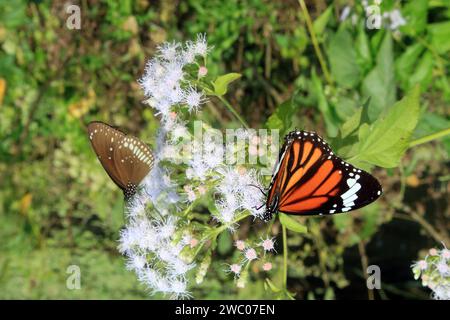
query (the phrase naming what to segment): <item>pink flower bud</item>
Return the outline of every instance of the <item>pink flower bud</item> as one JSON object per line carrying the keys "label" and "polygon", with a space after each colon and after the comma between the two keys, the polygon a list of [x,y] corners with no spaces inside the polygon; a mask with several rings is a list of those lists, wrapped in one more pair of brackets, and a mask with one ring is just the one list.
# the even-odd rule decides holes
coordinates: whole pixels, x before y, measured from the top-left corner
{"label": "pink flower bud", "polygon": [[241,251],[243,251],[245,248],[245,242],[241,240],[237,240],[235,243],[236,248]]}
{"label": "pink flower bud", "polygon": [[269,251],[274,250],[274,241],[271,239],[265,239],[261,244],[261,245],[265,251]]}
{"label": "pink flower bud", "polygon": [[250,248],[245,251],[245,258],[250,261],[257,259],[257,255],[256,251],[252,248]]}
{"label": "pink flower bud", "polygon": [[272,263],[268,262],[267,262],[263,264],[263,270],[266,271],[270,271],[272,268]]}
{"label": "pink flower bud", "polygon": [[208,71],[208,70],[205,66],[201,66],[198,71],[198,75],[199,77],[203,77],[207,75]]}
{"label": "pink flower bud", "polygon": [[193,248],[198,244],[198,240],[194,238],[193,237],[190,241],[190,247]]}
{"label": "pink flower bud", "polygon": [[237,264],[232,264],[230,267],[230,271],[237,275],[238,274],[239,274],[241,270],[241,266]]}

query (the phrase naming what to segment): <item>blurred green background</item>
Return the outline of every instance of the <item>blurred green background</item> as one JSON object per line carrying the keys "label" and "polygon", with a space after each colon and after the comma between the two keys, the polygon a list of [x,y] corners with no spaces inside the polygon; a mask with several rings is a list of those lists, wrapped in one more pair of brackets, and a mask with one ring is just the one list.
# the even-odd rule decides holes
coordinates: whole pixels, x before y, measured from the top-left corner
{"label": "blurred green background", "polygon": [[[323,70],[307,29],[305,17],[297,1],[227,0],[152,1],[148,0],[16,1],[0,0],[0,298],[31,299],[144,299],[150,297],[131,271],[125,271],[124,260],[116,248],[119,231],[123,223],[123,197],[98,164],[86,137],[86,123],[102,119],[153,144],[158,121],[142,103],[143,95],[136,81],[142,74],[145,62],[154,52],[157,45],[167,40],[193,39],[197,33],[207,33],[209,44],[213,46],[209,63],[211,73],[240,72],[244,77],[228,93],[229,99],[240,106],[239,112],[254,128],[261,127],[283,102],[289,100],[296,108],[289,111],[293,126],[316,131],[332,137],[370,96],[374,110],[390,106],[415,85],[420,84],[422,116],[413,138],[419,138],[450,127],[449,113],[450,91],[448,75],[450,43],[449,0],[382,1],[382,13],[399,9],[408,23],[394,30],[385,25],[379,30],[369,30],[364,26],[365,14],[359,1],[306,1],[316,36],[330,74]],[[367,291],[361,267],[365,258],[382,268],[383,289],[376,294],[376,298],[428,298],[429,293],[413,280],[409,266],[423,251],[443,241],[449,246],[449,162],[450,140],[446,138],[409,149],[398,168],[376,171],[386,193],[383,199],[362,214],[340,216],[332,220],[323,220],[311,230],[311,244],[301,246],[298,236],[291,237],[289,284],[299,298],[338,298],[367,299]],[[237,290],[230,278],[223,275],[223,263],[212,264],[208,278],[195,294],[196,298],[270,298],[257,278],[243,290]],[[81,30],[68,30],[65,6],[69,2],[81,7]],[[212,100],[204,109],[206,116],[233,125],[232,117]],[[67,290],[68,265],[79,265],[82,271],[81,290]],[[350,10],[349,16],[341,22],[343,10]],[[233,240],[224,236],[222,247]],[[227,250],[218,251],[226,261]]]}

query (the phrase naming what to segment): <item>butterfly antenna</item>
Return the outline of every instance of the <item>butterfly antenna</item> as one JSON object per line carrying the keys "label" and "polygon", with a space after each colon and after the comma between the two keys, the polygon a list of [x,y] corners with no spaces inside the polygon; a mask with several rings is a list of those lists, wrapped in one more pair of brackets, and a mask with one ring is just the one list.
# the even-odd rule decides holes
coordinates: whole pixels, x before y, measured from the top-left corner
{"label": "butterfly antenna", "polygon": [[265,196],[267,196],[266,192],[260,187],[256,185],[250,184],[247,186],[251,186],[256,188],[262,192]]}

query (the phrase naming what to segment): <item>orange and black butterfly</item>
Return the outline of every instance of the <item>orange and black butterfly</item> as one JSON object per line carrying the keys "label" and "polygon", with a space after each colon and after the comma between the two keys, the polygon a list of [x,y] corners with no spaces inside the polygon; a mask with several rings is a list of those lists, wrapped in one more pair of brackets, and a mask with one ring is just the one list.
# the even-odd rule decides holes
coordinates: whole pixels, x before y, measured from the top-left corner
{"label": "orange and black butterfly", "polygon": [[143,142],[134,136],[127,135],[120,131],[102,122],[95,121],[88,124],[88,135],[94,150],[100,162],[107,173],[117,186],[123,190],[126,199],[130,199],[136,192],[138,186],[151,169],[153,165],[154,159],[151,149]]}
{"label": "orange and black butterfly", "polygon": [[291,131],[285,138],[284,144],[280,152],[279,159],[274,171],[267,195],[266,209],[262,219],[269,221],[276,212],[297,215],[327,215],[355,210],[373,202],[382,194],[382,188],[378,181],[370,174],[349,164],[333,154],[329,146],[320,136],[313,132],[301,131]]}

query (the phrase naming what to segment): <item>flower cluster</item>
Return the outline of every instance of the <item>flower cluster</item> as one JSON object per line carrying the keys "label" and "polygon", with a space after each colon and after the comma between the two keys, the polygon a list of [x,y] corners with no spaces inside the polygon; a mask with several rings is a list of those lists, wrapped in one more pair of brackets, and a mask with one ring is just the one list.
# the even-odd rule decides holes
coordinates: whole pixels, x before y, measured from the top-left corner
{"label": "flower cluster", "polygon": [[174,298],[183,298],[189,296],[185,274],[195,265],[180,258],[180,254],[184,247],[190,245],[192,239],[186,234],[180,241],[176,241],[177,220],[173,215],[158,219],[150,219],[143,216],[142,217],[131,219],[126,229],[122,231],[119,248],[120,251],[127,256],[127,268],[136,272],[140,281],[148,285],[153,293],[158,293],[169,294]]}
{"label": "flower cluster", "polygon": [[[205,35],[199,35],[194,42],[189,41],[183,44],[172,42],[159,46],[155,57],[148,62],[144,74],[139,82],[147,99],[147,103],[155,112],[161,122],[154,152],[155,166],[141,184],[137,194],[127,204],[127,216],[129,220],[121,234],[119,249],[127,258],[127,268],[136,272],[139,280],[148,286],[152,293],[162,293],[175,298],[189,297],[189,271],[195,272],[196,283],[201,284],[211,262],[214,239],[222,232],[236,229],[238,221],[250,215],[257,217],[263,213],[264,198],[258,170],[242,166],[224,164],[225,153],[235,153],[247,147],[242,145],[228,151],[221,139],[215,139],[220,133],[197,121],[192,122],[192,118],[206,100],[204,88],[209,83],[203,79],[209,72],[205,65],[208,48]],[[192,223],[194,203],[202,197],[212,199],[214,208],[208,208],[217,224],[194,228],[199,223]],[[238,269],[264,256],[264,252],[273,250],[273,239],[267,239],[257,245],[263,252],[247,247]],[[240,137],[250,139],[249,130],[240,129]],[[271,270],[271,263],[265,263],[264,270]],[[239,273],[237,266],[232,273]]]}
{"label": "flower cluster", "polygon": [[[254,217],[261,217],[264,211],[264,195],[260,190],[262,187],[259,181],[257,171],[252,169],[248,170],[243,167],[237,168],[230,166],[219,168],[218,172],[220,183],[216,186],[216,190],[219,196],[215,203],[218,210],[214,217],[222,223],[230,224],[233,221],[237,214],[244,210],[248,210]],[[231,230],[233,227],[231,224],[230,226]]]}
{"label": "flower cluster", "polygon": [[158,47],[158,51],[156,56],[147,62],[144,74],[138,82],[141,86],[147,99],[146,103],[156,110],[155,114],[160,115],[163,128],[167,131],[171,130],[179,124],[177,117],[173,110],[179,107],[187,108],[190,112],[195,112],[199,110],[202,104],[206,101],[203,92],[198,90],[193,84],[192,75],[185,70],[191,65],[198,65],[198,77],[206,76],[207,70],[205,66],[200,66],[195,59],[199,57],[205,58],[209,50],[206,40],[206,36],[199,34],[195,42],[189,41],[183,45],[177,42],[165,43]]}
{"label": "flower cluster", "polygon": [[433,248],[429,250],[428,255],[423,259],[414,263],[412,266],[413,273],[416,280],[420,278],[423,286],[426,286],[432,290],[434,299],[443,300],[450,300],[450,251],[445,246],[441,250]]}
{"label": "flower cluster", "polygon": [[233,274],[237,280],[236,285],[240,288],[245,287],[247,280],[248,274],[247,270],[248,270],[251,263],[260,260],[261,264],[261,269],[266,272],[272,271],[272,264],[267,257],[267,253],[271,252],[275,252],[275,242],[274,238],[267,237],[262,239],[259,243],[255,243],[252,247],[247,241],[241,240],[235,241],[235,246],[237,250],[241,252],[241,259],[239,262],[230,264],[227,271]]}
{"label": "flower cluster", "polygon": [[161,293],[169,295],[173,298],[184,298],[190,295],[187,289],[187,272],[194,268],[195,264],[182,254],[182,250],[188,250],[197,245],[198,240],[194,238],[179,216],[179,210],[183,204],[181,195],[178,190],[178,183],[173,179],[170,168],[162,164],[162,160],[171,159],[168,155],[174,154],[170,149],[176,141],[177,137],[187,134],[187,128],[176,112],[183,108],[193,111],[197,111],[205,100],[202,92],[197,90],[192,84],[191,75],[184,70],[191,64],[196,64],[196,57],[205,57],[209,49],[204,35],[198,35],[196,42],[188,42],[183,45],[175,42],[164,44],[158,47],[157,55],[147,63],[145,73],[139,82],[147,98],[146,102],[153,108],[161,120],[161,129],[158,135],[154,167],[141,184],[140,190],[128,204],[126,209],[129,222],[121,233],[119,249],[127,258],[127,268],[136,272],[139,280],[147,285],[152,293]]}
{"label": "flower cluster", "polygon": [[[407,23],[405,19],[402,15],[400,9],[392,9],[394,10],[383,12],[383,15],[379,15],[380,21],[379,19],[380,24],[378,28],[381,27],[381,23],[383,23],[391,30],[397,33],[399,28]],[[374,7],[380,10],[381,2],[383,2],[379,0],[375,0],[371,5],[368,0],[362,0],[361,3],[365,13],[366,17],[378,15],[380,12],[374,11]],[[346,21],[349,17],[354,25],[358,22],[358,17],[356,13],[352,13],[352,8],[348,5],[343,8],[340,17],[340,21]]]}

